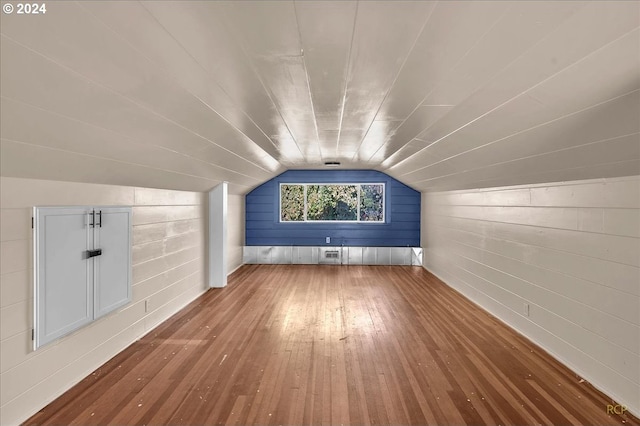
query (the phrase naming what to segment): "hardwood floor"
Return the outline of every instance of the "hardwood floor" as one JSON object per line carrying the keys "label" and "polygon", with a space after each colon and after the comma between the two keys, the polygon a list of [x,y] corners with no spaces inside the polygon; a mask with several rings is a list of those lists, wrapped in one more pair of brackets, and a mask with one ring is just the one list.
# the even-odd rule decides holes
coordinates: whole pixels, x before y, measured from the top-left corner
{"label": "hardwood floor", "polygon": [[456,293],[422,268],[393,266],[337,266],[245,265],[231,277],[227,288],[209,291],[28,420],[25,424],[133,424],[284,425],[309,424],[524,425],[615,424],[640,425],[631,415],[606,414],[611,400],[525,339]]}

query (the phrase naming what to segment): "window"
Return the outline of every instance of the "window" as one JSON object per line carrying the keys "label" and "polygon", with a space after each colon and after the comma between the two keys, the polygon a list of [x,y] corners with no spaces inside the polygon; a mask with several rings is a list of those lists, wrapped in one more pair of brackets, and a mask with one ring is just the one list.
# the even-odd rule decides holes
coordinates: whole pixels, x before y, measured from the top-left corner
{"label": "window", "polygon": [[308,222],[331,221],[362,222],[384,222],[384,195],[385,185],[381,183],[374,183],[370,184],[280,184],[280,222]]}

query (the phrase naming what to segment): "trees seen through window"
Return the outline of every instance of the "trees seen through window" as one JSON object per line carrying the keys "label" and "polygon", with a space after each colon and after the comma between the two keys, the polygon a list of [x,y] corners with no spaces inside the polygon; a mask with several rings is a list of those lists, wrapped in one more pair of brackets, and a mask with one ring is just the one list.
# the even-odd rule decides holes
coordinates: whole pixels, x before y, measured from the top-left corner
{"label": "trees seen through window", "polygon": [[384,222],[384,184],[380,183],[373,184],[280,184],[280,206],[281,212],[280,217],[282,222],[346,221],[363,222]]}

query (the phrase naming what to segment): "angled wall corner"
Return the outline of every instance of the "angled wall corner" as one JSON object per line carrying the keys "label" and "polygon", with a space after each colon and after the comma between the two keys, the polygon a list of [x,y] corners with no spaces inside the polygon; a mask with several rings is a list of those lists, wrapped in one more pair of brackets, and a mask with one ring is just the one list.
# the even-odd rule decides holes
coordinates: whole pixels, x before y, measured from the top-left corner
{"label": "angled wall corner", "polygon": [[425,267],[453,288],[532,341],[636,416],[640,414],[640,288],[640,176],[428,193],[423,195],[423,226],[422,240]]}
{"label": "angled wall corner", "polygon": [[[0,285],[2,292],[0,299],[0,380],[0,425],[20,424],[102,365],[202,294],[208,287],[206,268],[206,193],[19,178],[0,176],[0,221],[2,228],[0,235]],[[88,206],[132,207],[131,247],[132,279],[132,302],[33,352],[31,339],[33,295],[32,291],[33,261],[31,220],[34,206]]]}
{"label": "angled wall corner", "polygon": [[227,282],[227,220],[228,198],[228,182],[223,182],[212,189],[209,193],[209,249],[208,253],[209,265],[209,287],[214,288],[221,288],[226,286]]}

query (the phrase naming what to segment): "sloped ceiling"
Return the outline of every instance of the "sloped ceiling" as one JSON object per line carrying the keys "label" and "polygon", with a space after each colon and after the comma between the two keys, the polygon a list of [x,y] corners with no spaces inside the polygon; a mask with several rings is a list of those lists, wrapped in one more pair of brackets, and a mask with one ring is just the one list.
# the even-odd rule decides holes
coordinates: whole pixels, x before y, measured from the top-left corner
{"label": "sloped ceiling", "polygon": [[381,170],[421,191],[468,188],[640,174],[640,3],[636,1],[604,2],[555,1],[438,2],[358,1],[255,1],[218,2],[210,1],[49,1],[45,15],[1,15],[1,174],[10,176],[207,191],[222,180],[230,182],[232,192],[243,193],[287,169],[321,168],[324,161],[340,161],[343,167]]}

